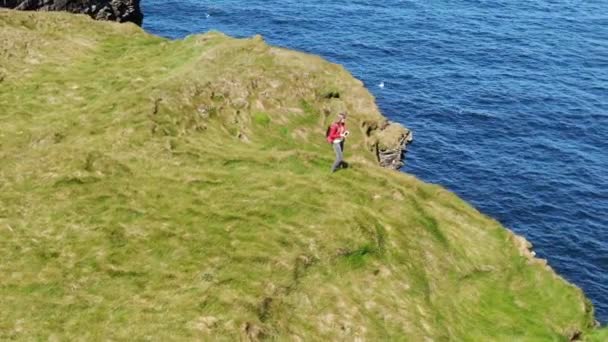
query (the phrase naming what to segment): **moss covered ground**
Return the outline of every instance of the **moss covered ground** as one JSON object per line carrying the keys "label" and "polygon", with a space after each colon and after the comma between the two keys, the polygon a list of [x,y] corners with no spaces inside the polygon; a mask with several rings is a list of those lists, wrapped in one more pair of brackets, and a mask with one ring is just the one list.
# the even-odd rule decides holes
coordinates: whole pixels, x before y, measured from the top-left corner
{"label": "moss covered ground", "polygon": [[[26,340],[184,340],[250,340],[563,341],[580,331],[591,340],[606,337],[605,332],[590,332],[594,313],[581,291],[515,246],[513,234],[440,186],[426,184],[409,175],[377,167],[370,128],[383,120],[366,88],[341,67],[313,56],[268,46],[260,37],[236,40],[214,32],[171,41],[146,34],[135,26],[91,21],[83,16],[0,11],[0,300],[0,339]],[[351,135],[346,148],[351,167],[331,175],[332,150],[324,140],[325,129],[336,111],[349,110]]]}

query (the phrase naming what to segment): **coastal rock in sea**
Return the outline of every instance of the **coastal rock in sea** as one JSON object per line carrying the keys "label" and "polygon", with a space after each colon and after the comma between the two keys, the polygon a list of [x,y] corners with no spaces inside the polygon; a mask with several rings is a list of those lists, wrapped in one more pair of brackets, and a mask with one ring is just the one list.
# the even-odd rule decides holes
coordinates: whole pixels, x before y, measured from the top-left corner
{"label": "coastal rock in sea", "polygon": [[63,11],[86,14],[97,20],[106,20],[122,22],[132,22],[141,26],[143,19],[143,15],[140,9],[139,0],[0,0],[0,7],[29,11]]}

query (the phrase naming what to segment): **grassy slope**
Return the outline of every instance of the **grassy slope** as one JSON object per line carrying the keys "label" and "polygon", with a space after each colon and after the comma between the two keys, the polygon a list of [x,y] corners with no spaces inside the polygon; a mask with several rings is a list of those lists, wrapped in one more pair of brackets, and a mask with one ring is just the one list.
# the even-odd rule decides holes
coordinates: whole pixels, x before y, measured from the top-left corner
{"label": "grassy slope", "polygon": [[[138,338],[171,339],[214,337],[236,338],[377,339],[410,340],[562,340],[574,330],[587,330],[593,317],[580,290],[564,282],[541,264],[527,258],[514,246],[512,234],[447,191],[404,174],[378,168],[367,148],[363,123],[381,119],[370,94],[342,68],[312,56],[269,47],[259,39],[237,40],[213,33],[173,42],[148,35],[133,26],[90,21],[81,16],[0,12],[0,147],[0,338]],[[353,168],[329,175],[332,152],[323,139],[328,114],[344,109],[350,110],[352,136],[346,147]],[[340,98],[324,99],[324,93],[340,91]]]}

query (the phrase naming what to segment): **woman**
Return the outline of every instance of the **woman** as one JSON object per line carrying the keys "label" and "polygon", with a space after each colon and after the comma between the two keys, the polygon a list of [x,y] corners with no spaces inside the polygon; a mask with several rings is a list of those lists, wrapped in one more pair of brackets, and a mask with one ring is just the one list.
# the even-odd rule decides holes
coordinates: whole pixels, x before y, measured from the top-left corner
{"label": "woman", "polygon": [[346,113],[340,113],[337,118],[337,121],[332,124],[329,129],[329,133],[327,137],[328,142],[332,144],[336,155],[336,159],[332,167],[332,172],[335,172],[340,166],[344,166],[348,165],[343,161],[344,142],[349,133],[346,129],[345,120],[346,122]]}

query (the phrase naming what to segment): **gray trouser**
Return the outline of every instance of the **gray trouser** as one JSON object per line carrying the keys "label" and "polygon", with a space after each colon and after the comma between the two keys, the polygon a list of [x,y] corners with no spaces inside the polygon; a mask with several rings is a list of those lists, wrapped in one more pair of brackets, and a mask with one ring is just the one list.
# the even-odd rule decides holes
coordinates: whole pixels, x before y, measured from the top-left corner
{"label": "gray trouser", "polygon": [[336,158],[334,163],[332,167],[332,172],[336,171],[341,165],[343,162],[343,155],[344,141],[342,140],[341,142],[332,144],[336,155]]}

